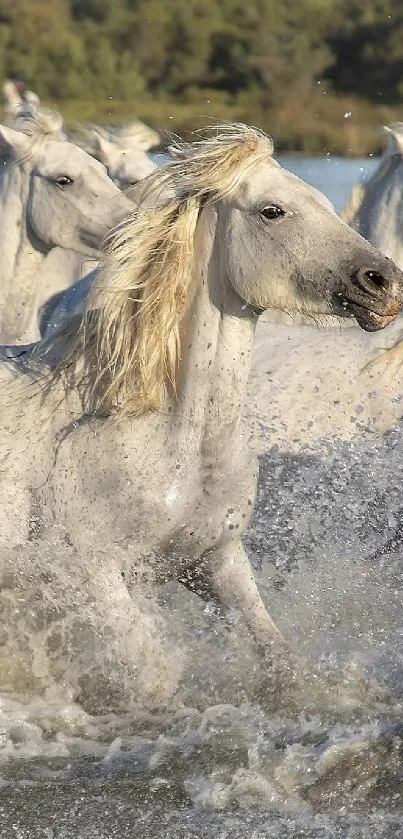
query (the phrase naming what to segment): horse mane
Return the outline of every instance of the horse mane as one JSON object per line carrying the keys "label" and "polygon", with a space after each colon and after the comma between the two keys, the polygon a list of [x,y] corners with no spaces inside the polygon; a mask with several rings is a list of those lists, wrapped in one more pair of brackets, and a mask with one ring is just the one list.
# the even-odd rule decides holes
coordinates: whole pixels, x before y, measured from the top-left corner
{"label": "horse mane", "polygon": [[363,203],[366,192],[366,185],[362,183],[359,183],[354,186],[350,195],[340,212],[340,218],[350,226],[352,226],[354,222],[359,210]]}
{"label": "horse mane", "polygon": [[382,128],[387,135],[387,141],[386,146],[378,167],[366,183],[360,183],[355,185],[349,197],[340,212],[340,216],[345,222],[351,226],[356,222],[359,211],[363,205],[369,193],[378,182],[386,175],[391,163],[392,157],[397,154],[403,154],[403,122],[396,122]]}
{"label": "horse mane", "polygon": [[90,123],[82,125],[78,125],[73,132],[73,140],[84,150],[99,160],[101,156],[97,139],[100,138],[115,144],[117,148],[127,151],[146,151],[152,148],[157,147],[161,144],[160,136],[157,132],[147,126],[138,119],[127,125],[113,130],[104,128]]}
{"label": "horse mane", "polygon": [[129,124],[118,129],[117,136],[118,141],[122,147],[131,147],[134,143],[140,150],[147,151],[150,149],[155,148],[161,145],[161,139],[159,133],[139,120],[135,119]]}
{"label": "horse mane", "polygon": [[53,376],[62,379],[68,389],[79,390],[90,411],[123,414],[157,410],[161,405],[168,381],[176,390],[178,365],[181,355],[179,324],[188,304],[194,256],[194,235],[200,211],[208,203],[213,204],[234,191],[252,167],[272,159],[273,145],[271,139],[257,129],[240,124],[212,128],[207,138],[177,145],[177,159],[152,173],[145,181],[144,203],[114,230],[107,244],[105,262],[91,291],[80,327],[74,322],[39,346],[39,360],[45,367],[51,357],[59,357]]}

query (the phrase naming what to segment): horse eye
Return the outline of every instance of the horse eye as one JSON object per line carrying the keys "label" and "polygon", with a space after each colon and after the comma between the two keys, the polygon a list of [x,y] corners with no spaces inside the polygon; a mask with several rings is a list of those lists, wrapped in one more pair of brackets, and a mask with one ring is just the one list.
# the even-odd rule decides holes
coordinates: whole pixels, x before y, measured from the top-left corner
{"label": "horse eye", "polygon": [[67,176],[59,176],[59,177],[55,179],[55,182],[58,186],[65,187],[73,183],[73,179]]}
{"label": "horse eye", "polygon": [[266,220],[274,220],[284,216],[286,212],[282,208],[276,205],[269,205],[261,210],[260,215]]}

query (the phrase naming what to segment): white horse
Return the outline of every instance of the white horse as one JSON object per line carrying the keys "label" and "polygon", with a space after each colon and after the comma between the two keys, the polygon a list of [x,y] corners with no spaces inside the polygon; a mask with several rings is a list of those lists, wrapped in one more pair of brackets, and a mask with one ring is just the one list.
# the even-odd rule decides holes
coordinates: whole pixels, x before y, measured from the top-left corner
{"label": "white horse", "polygon": [[0,183],[0,216],[2,281],[0,291],[0,335],[3,342],[35,340],[38,335],[37,310],[51,294],[68,286],[79,276],[85,258],[94,260],[100,258],[102,241],[112,227],[133,209],[133,205],[118,189],[108,176],[104,167],[76,146],[60,138],[60,121],[52,123],[53,115],[47,112],[41,112],[23,120],[22,131],[0,125],[0,157],[3,161]]}
{"label": "white horse", "polygon": [[[367,183],[357,185],[353,190],[340,215],[346,222],[380,250],[395,261],[403,270],[403,122],[397,122],[383,127],[387,139],[386,146],[377,169]],[[385,353],[383,360],[384,364],[390,361],[398,368],[403,354],[403,342],[398,336],[395,344]]]}
{"label": "white horse", "polygon": [[[51,295],[41,307],[38,314],[39,324],[39,330],[41,338],[48,338],[66,322],[69,318],[83,315],[91,288],[99,273],[100,263],[94,263],[92,268],[88,268],[88,260],[86,263],[87,269],[78,276],[79,271],[75,270],[76,276],[69,286]],[[147,203],[147,181],[142,180],[126,191],[126,196],[139,208],[143,202]]]}
{"label": "white horse", "polygon": [[[6,605],[0,663],[5,683],[26,682],[30,670],[38,682],[47,666],[62,679],[67,648],[76,650],[75,672],[84,666],[86,650],[93,666],[113,640],[117,659],[135,676],[136,646],[142,642],[131,597],[150,573],[156,581],[174,578],[206,599],[215,599],[223,610],[237,608],[257,643],[268,648],[282,639],[260,596],[241,539],[253,511],[258,471],[239,426],[258,314],[269,307],[310,314],[328,313],[354,316],[364,330],[379,330],[391,322],[403,303],[403,274],[339,219],[323,195],[280,167],[272,158],[272,143],[264,134],[244,126],[229,126],[215,137],[183,147],[181,159],[159,170],[147,180],[149,203],[116,229],[99,283],[93,288],[81,329],[72,323],[50,341],[1,365],[2,425],[0,579]],[[31,615],[39,622],[40,657],[31,653],[34,633]]]}
{"label": "white horse", "polygon": [[367,183],[357,185],[342,210],[340,215],[345,221],[384,253],[392,258],[399,267],[403,267],[403,123],[399,122],[384,127],[387,137],[386,147],[377,169]]}
{"label": "white horse", "polygon": [[145,132],[144,137],[138,132],[131,133],[129,125],[127,132],[123,129],[116,133],[94,126],[82,126],[73,135],[74,141],[90,154],[105,165],[109,175],[122,190],[126,190],[148,176],[156,167],[147,152],[154,144]]}
{"label": "white horse", "polygon": [[140,148],[133,147],[131,142],[118,136],[114,141],[105,138],[100,134],[94,131],[93,138],[93,149],[92,153],[106,168],[110,178],[123,190],[127,190],[148,176],[151,172],[155,170],[156,166],[147,153]]}

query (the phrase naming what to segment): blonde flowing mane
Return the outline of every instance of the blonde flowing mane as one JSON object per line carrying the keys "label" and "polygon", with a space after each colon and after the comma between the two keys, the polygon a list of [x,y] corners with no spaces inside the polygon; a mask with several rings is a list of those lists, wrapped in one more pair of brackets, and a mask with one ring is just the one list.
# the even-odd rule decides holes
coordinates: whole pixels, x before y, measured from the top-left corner
{"label": "blonde flowing mane", "polygon": [[69,387],[79,391],[92,412],[139,413],[160,408],[168,381],[175,391],[180,355],[179,324],[187,306],[193,271],[194,235],[200,210],[207,203],[214,203],[233,192],[251,168],[260,163],[272,160],[273,145],[271,140],[259,130],[238,124],[211,129],[208,138],[177,146],[177,160],[151,174],[146,181],[145,206],[125,220],[111,235],[101,276],[93,288],[79,329],[74,325],[59,333],[41,350],[43,361],[55,351],[60,358],[56,373]]}

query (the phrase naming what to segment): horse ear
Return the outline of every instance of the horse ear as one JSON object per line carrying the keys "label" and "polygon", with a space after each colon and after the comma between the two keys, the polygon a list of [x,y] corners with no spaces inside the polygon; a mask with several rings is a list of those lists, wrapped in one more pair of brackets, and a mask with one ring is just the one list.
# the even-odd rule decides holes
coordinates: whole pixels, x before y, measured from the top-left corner
{"label": "horse ear", "polygon": [[114,144],[105,138],[100,135],[97,131],[94,131],[95,139],[95,152],[99,159],[101,163],[106,166],[110,163],[111,153],[113,152]]}
{"label": "horse ear", "polygon": [[0,153],[7,158],[18,159],[23,158],[29,153],[31,146],[31,140],[27,135],[10,127],[6,126],[0,124]]}

